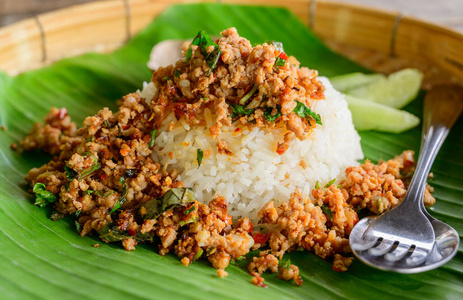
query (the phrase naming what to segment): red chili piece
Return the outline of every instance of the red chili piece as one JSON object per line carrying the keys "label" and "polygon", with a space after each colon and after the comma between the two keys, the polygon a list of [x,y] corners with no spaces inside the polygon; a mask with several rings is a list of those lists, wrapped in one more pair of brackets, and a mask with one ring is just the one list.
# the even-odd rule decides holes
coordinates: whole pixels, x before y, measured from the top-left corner
{"label": "red chili piece", "polygon": [[280,58],[286,60],[288,60],[288,57],[285,52],[281,52],[278,56]]}
{"label": "red chili piece", "polygon": [[263,244],[263,243],[267,242],[268,238],[269,238],[269,234],[256,233],[253,237],[255,243],[259,244]]}

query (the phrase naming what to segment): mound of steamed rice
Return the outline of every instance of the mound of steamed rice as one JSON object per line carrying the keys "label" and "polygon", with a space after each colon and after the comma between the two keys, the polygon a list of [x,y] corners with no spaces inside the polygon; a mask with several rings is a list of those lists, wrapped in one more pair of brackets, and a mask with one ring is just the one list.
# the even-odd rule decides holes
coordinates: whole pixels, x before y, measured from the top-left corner
{"label": "mound of steamed rice", "polygon": [[[158,131],[152,156],[153,160],[162,164],[169,170],[174,168],[178,170],[181,179],[186,187],[193,187],[198,201],[206,204],[217,194],[225,197],[229,205],[230,216],[243,217],[248,216],[255,222],[258,211],[267,203],[272,200],[277,204],[287,201],[296,188],[302,191],[303,196],[308,197],[318,181],[322,185],[335,178],[340,179],[348,166],[356,165],[358,160],[363,158],[359,136],[354,128],[351,115],[343,95],[334,89],[327,78],[320,77],[325,87],[325,101],[314,101],[312,108],[321,116],[323,125],[318,125],[306,140],[293,139],[287,151],[281,156],[276,151],[277,143],[282,142],[284,133],[281,129],[266,130],[255,127],[251,129],[234,124],[228,128],[223,128],[218,138],[213,138],[209,130],[215,119],[209,110],[205,109],[206,126],[190,126],[183,120],[177,122],[173,113],[164,120],[163,125]],[[151,83],[145,85],[141,93],[142,98],[154,94],[154,87]],[[230,154],[219,153],[218,144],[219,139],[225,141]],[[197,152],[199,148],[205,154],[198,168]],[[175,124],[172,129],[171,122]]]}

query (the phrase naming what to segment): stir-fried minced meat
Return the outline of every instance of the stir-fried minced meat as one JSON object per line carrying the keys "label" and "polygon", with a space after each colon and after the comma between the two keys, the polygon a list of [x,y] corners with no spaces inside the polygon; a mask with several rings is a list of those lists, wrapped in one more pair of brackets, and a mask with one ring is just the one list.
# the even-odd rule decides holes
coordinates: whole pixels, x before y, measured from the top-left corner
{"label": "stir-fried minced meat", "polygon": [[[413,151],[404,151],[403,153],[388,161],[380,161],[377,165],[373,164],[368,160],[364,164],[346,169],[346,179],[339,184],[349,193],[348,203],[355,207],[367,208],[374,213],[378,214],[388,210],[396,206],[402,201],[405,196],[412,173],[413,174],[415,162],[413,156]],[[432,188],[428,185],[425,192],[424,204],[427,206],[433,205],[436,201],[431,195]]]}
{"label": "stir-fried minced meat", "polygon": [[[151,103],[155,112],[158,126],[167,115],[169,111],[174,111],[178,119],[183,118],[191,124],[198,124],[203,122],[203,112],[206,107],[210,108],[216,119],[210,130],[214,137],[218,135],[222,126],[229,126],[232,121],[237,121],[255,126],[272,128],[278,123],[284,124],[289,132],[293,132],[298,139],[306,139],[316,124],[315,120],[310,117],[303,117],[294,111],[297,105],[297,101],[310,108],[312,101],[324,99],[324,88],[321,82],[317,79],[318,73],[305,67],[300,67],[298,61],[293,57],[287,57],[283,51],[279,50],[272,44],[266,43],[252,47],[249,41],[239,36],[235,28],[230,28],[221,33],[222,37],[215,41],[222,52],[215,69],[211,72],[203,54],[198,46],[192,46],[192,56],[187,63],[185,57],[172,66],[160,68],[154,72],[152,79],[157,92],[152,99],[148,99]],[[284,62],[280,65],[276,65],[277,61]],[[188,52],[188,48],[184,47],[184,52]]]}

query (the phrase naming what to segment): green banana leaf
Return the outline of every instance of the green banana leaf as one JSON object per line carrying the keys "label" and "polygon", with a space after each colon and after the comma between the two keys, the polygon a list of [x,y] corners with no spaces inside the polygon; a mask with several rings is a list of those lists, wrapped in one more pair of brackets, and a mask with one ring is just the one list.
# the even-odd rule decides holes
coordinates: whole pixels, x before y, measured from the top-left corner
{"label": "green banana leaf", "polygon": [[[23,178],[30,168],[37,167],[51,159],[41,152],[19,154],[10,149],[10,145],[19,141],[28,131],[34,122],[42,119],[51,106],[66,107],[74,120],[80,123],[85,116],[93,114],[103,107],[116,108],[115,101],[125,94],[142,87],[142,82],[150,80],[150,71],[145,67],[151,47],[160,40],[174,38],[184,39],[194,37],[199,30],[203,29],[216,36],[222,30],[235,25],[240,34],[255,43],[271,40],[283,41],[286,52],[297,57],[303,65],[319,70],[320,74],[327,76],[366,70],[329,50],[294,16],[285,9],[264,7],[232,6],[217,4],[201,4],[171,7],[126,45],[110,55],[90,54],[63,60],[49,67],[12,77],[0,72],[0,124],[7,128],[0,133],[0,298],[5,299],[120,299],[124,298],[137,299],[155,298],[160,299],[294,299],[298,298],[313,299],[341,298],[352,299],[394,298],[463,299],[463,259],[462,246],[454,259],[438,269],[420,274],[408,275],[379,271],[366,266],[356,259],[347,272],[339,273],[331,270],[331,263],[306,252],[298,252],[285,256],[299,266],[304,283],[300,286],[278,279],[275,274],[264,274],[266,289],[254,286],[246,269],[249,259],[227,267],[229,277],[219,278],[208,262],[196,262],[185,268],[174,255],[159,256],[154,246],[140,244],[135,251],[127,252],[118,244],[106,244],[93,237],[80,237],[75,231],[73,221],[67,218],[56,221],[49,219],[50,211],[32,205],[33,197],[27,191]],[[434,186],[437,203],[430,211],[435,217],[448,223],[463,233],[463,176],[461,170],[463,166],[463,122],[460,118],[450,134],[433,167],[434,178],[430,182]],[[388,134],[373,132],[361,132],[364,154],[372,160],[388,159],[406,149],[419,150],[420,128],[401,134]],[[422,95],[405,109],[417,115],[422,113]],[[100,248],[91,247],[99,242]]]}

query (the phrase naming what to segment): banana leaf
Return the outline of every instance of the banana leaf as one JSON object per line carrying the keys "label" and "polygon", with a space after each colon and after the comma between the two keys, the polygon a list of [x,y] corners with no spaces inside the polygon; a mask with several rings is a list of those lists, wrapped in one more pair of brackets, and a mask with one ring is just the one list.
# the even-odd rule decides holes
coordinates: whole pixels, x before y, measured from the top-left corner
{"label": "banana leaf", "polygon": [[[0,292],[1,299],[126,299],[182,299],[294,299],[298,298],[311,299],[343,298],[348,299],[398,298],[463,299],[463,259],[462,246],[454,259],[438,269],[419,274],[407,275],[379,271],[366,266],[356,259],[347,272],[339,273],[331,270],[331,263],[306,252],[298,252],[284,256],[300,267],[304,284],[300,286],[278,279],[275,274],[264,274],[266,289],[254,286],[246,269],[249,258],[227,268],[228,278],[219,278],[208,262],[196,262],[185,268],[175,255],[159,256],[154,246],[139,245],[136,251],[126,252],[118,243],[104,244],[95,236],[80,237],[75,231],[75,224],[69,217],[54,222],[49,218],[51,211],[33,205],[34,200],[22,178],[30,168],[38,167],[51,158],[42,152],[18,153],[10,149],[10,145],[19,141],[28,131],[35,121],[40,121],[51,106],[66,107],[73,119],[79,123],[88,115],[94,114],[103,107],[116,108],[115,101],[125,94],[141,88],[142,82],[150,80],[150,71],[145,67],[151,47],[160,40],[173,38],[182,39],[194,37],[199,30],[206,30],[209,34],[218,35],[221,30],[234,26],[240,34],[255,43],[271,40],[283,42],[286,52],[298,58],[304,66],[319,70],[321,75],[329,76],[365,70],[354,63],[332,52],[291,13],[281,8],[224,5],[218,4],[199,4],[170,7],[150,25],[123,47],[108,56],[94,53],[63,60],[45,68],[10,77],[0,71],[0,125],[6,127],[0,133]],[[463,190],[462,186],[463,148],[463,123],[460,119],[450,134],[433,167],[434,178],[429,182],[434,186],[437,203],[429,212],[463,233]],[[389,134],[373,132],[361,132],[364,154],[373,161],[390,158],[406,149],[419,150],[421,129],[417,128],[401,134]],[[422,113],[422,94],[405,109],[417,115]],[[100,244],[99,248],[92,247],[96,242]]]}

